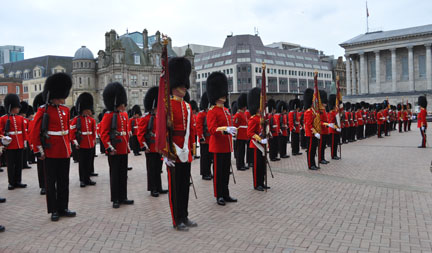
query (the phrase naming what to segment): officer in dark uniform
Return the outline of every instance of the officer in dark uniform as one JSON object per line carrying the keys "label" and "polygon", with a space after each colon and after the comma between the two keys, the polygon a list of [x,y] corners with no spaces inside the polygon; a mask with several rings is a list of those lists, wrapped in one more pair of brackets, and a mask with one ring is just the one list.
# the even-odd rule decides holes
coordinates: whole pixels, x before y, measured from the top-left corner
{"label": "officer in dark uniform", "polygon": [[[69,176],[71,149],[69,134],[70,128],[69,122],[70,118],[69,112],[69,108],[63,106],[72,86],[72,81],[69,75],[62,73],[56,73],[47,78],[44,86],[43,97],[47,104],[39,108],[34,119],[35,123],[31,133],[32,142],[35,153],[41,160],[45,160],[46,184],[46,192],[48,209],[48,213],[51,213],[51,221],[58,221],[60,216],[75,217],[76,213],[68,209],[69,195]],[[46,136],[50,138],[43,138]]]}

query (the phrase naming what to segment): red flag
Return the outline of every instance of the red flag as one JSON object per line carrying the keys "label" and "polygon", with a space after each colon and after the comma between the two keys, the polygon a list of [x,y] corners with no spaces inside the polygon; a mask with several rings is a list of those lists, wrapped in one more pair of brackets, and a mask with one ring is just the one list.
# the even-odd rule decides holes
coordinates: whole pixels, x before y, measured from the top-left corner
{"label": "red flag", "polygon": [[156,150],[164,156],[174,160],[176,157],[172,147],[172,142],[170,133],[172,132],[172,120],[170,98],[170,86],[169,81],[168,60],[167,47],[168,41],[164,38],[163,45],[164,43],[161,59],[162,73],[161,71],[158,93],[158,101],[156,119],[156,129],[155,133],[156,137]]}
{"label": "red flag", "polygon": [[264,121],[265,119],[266,102],[266,73],[265,75],[266,70],[266,66],[263,62],[262,67],[262,81],[261,90],[260,103],[260,107],[262,118],[261,116],[261,121]]}
{"label": "red flag", "polygon": [[367,17],[369,17],[368,6],[367,5],[367,1],[366,4],[366,11]]}
{"label": "red flag", "polygon": [[312,108],[314,111],[316,116],[315,117],[313,123],[313,125],[315,129],[318,133],[321,133],[321,120],[320,115],[322,106],[319,91],[318,86],[318,82],[317,80],[318,76],[318,72],[315,72],[314,79],[314,88],[313,101]]}

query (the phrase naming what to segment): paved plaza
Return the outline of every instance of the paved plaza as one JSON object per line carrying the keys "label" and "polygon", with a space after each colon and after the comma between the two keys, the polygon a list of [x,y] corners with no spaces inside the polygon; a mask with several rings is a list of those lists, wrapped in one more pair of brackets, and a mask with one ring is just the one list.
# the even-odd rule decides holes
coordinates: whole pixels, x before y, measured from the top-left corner
{"label": "paved plaza", "polygon": [[[0,196],[7,198],[7,202],[0,205],[0,223],[6,226],[6,232],[0,234],[0,252],[432,252],[432,201],[431,148],[419,149],[420,137],[418,130],[407,133],[392,132],[392,136],[383,139],[371,138],[343,146],[342,161],[330,161],[330,165],[322,165],[320,171],[308,171],[305,154],[271,163],[275,178],[268,178],[271,189],[267,192],[253,191],[251,171],[235,171],[237,185],[230,181],[231,195],[239,199],[238,203],[229,203],[225,206],[218,206],[213,196],[213,186],[211,181],[203,181],[199,175],[199,160],[193,161],[192,170],[198,199],[195,199],[191,190],[189,206],[189,218],[197,222],[199,226],[186,232],[175,231],[172,227],[167,195],[154,198],[147,192],[145,156],[129,156],[133,170],[129,171],[128,197],[135,200],[135,205],[113,209],[110,202],[108,166],[106,157],[100,154],[95,160],[95,166],[98,177],[92,178],[98,182],[96,186],[79,187],[77,164],[71,164],[70,181],[70,208],[78,213],[76,218],[61,218],[59,222],[51,222],[46,210],[45,196],[39,195],[36,166],[23,172],[23,182],[29,185],[26,189],[7,190],[7,172],[0,173]],[[167,187],[166,172],[164,168],[163,185]],[[325,158],[330,159],[329,148]]]}

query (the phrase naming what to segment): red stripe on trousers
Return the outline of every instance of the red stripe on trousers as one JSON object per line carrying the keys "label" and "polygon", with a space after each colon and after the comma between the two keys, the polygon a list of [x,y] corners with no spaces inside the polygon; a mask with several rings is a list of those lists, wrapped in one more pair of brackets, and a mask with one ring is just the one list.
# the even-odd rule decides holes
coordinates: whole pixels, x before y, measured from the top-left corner
{"label": "red stripe on trousers", "polygon": [[168,176],[168,180],[169,196],[169,200],[170,208],[172,216],[173,225],[176,226],[176,224],[173,211],[172,196],[171,179],[171,173],[169,168],[167,167]]}

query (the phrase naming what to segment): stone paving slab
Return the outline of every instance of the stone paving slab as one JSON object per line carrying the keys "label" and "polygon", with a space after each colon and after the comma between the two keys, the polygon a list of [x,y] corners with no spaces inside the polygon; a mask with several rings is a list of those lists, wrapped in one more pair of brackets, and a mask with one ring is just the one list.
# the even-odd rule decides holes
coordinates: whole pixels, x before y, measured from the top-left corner
{"label": "stone paving slab", "polygon": [[[71,164],[70,183],[70,208],[78,213],[76,218],[61,218],[59,222],[51,222],[47,213],[45,198],[39,194],[35,164],[32,169],[23,171],[23,182],[29,184],[29,188],[7,191],[7,172],[0,173],[0,196],[7,197],[7,202],[0,205],[0,224],[6,225],[6,232],[0,234],[0,252],[432,252],[432,205],[431,148],[417,149],[420,134],[416,131],[400,134],[393,131],[392,136],[383,139],[371,138],[343,146],[342,161],[331,161],[317,172],[307,171],[305,154],[271,163],[276,178],[269,178],[269,184],[272,188],[266,193],[252,190],[252,171],[235,171],[237,184],[230,183],[230,190],[233,196],[239,199],[239,203],[230,203],[223,207],[217,205],[213,196],[212,181],[202,181],[199,175],[199,160],[194,160],[192,169],[198,196],[196,201],[191,191],[189,212],[191,218],[200,225],[187,232],[179,232],[172,229],[167,196],[152,198],[146,190],[145,156],[129,156],[133,170],[129,171],[128,197],[135,200],[135,205],[113,209],[109,200],[109,176],[106,156],[100,155],[95,160],[95,167],[100,176],[95,178],[97,186],[79,187],[77,164]],[[163,186],[167,187],[166,172],[162,174]],[[329,152],[325,155],[329,161]]]}

